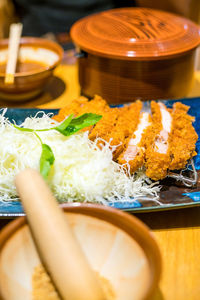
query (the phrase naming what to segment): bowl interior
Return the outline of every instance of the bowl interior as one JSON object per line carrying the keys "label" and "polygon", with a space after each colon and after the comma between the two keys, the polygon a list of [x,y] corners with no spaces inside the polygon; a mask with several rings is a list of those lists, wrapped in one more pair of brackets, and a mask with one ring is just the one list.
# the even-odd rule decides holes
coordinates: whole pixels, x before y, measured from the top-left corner
{"label": "bowl interior", "polygon": [[[47,70],[53,68],[60,63],[63,53],[62,49],[57,43],[44,39],[38,38],[24,37],[26,38],[21,38],[18,56],[18,61],[15,76],[16,77],[29,75]],[[8,40],[6,39],[0,41],[0,77],[5,76],[5,72],[8,55]]]}
{"label": "bowl interior", "polygon": [[[152,272],[148,257],[140,244],[123,230],[107,221],[96,217],[79,213],[70,212],[66,212],[66,217],[88,260],[93,269],[102,277],[109,281],[115,294],[115,299],[125,300],[142,299],[147,295],[152,283],[151,280]],[[35,267],[41,263],[34,245],[28,226],[23,222],[6,242],[0,253],[0,289],[4,300],[13,299],[32,299],[32,277]],[[65,255],[71,255],[73,260],[73,253]]]}

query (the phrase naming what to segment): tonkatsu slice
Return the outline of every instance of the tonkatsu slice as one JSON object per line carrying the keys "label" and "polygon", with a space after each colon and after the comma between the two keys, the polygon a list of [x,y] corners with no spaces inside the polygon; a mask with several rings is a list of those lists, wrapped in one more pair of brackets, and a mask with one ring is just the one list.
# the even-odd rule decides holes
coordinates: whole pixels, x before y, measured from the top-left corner
{"label": "tonkatsu slice", "polygon": [[198,136],[192,124],[194,122],[194,118],[188,114],[189,107],[179,102],[178,102],[173,105],[172,116],[173,120],[172,123],[172,134],[170,140],[170,150],[171,162],[169,168],[171,170],[176,170],[184,168],[187,163],[187,161],[196,155],[195,147],[196,141],[197,143]]}
{"label": "tonkatsu slice", "polygon": [[113,159],[116,160],[117,158],[124,149],[125,147],[126,141],[132,134],[132,133],[135,129],[136,128],[139,121],[140,112],[142,108],[142,104],[141,101],[136,101],[130,105],[126,105],[123,107],[119,108],[119,112],[118,117],[113,127],[111,132],[110,132],[104,136],[105,141],[110,141],[111,146],[117,146],[114,152],[113,153]]}
{"label": "tonkatsu slice", "polygon": [[129,139],[127,139],[126,146],[123,152],[118,158],[118,163],[123,164],[128,163],[130,167],[130,172],[132,173],[136,171],[144,165],[145,157],[145,142],[146,138],[148,135],[148,129],[151,124],[151,117],[149,113],[145,112],[144,112],[140,114],[139,119],[138,125],[136,127],[135,131],[134,131]]}
{"label": "tonkatsu slice", "polygon": [[151,102],[152,116],[152,125],[149,129],[149,135],[146,141],[146,157],[145,161],[146,175],[150,178],[154,180],[159,180],[165,178],[171,161],[170,159],[169,142],[169,135],[171,134],[172,124],[172,118],[170,110],[166,108],[166,106],[162,102],[157,103],[153,101]]}

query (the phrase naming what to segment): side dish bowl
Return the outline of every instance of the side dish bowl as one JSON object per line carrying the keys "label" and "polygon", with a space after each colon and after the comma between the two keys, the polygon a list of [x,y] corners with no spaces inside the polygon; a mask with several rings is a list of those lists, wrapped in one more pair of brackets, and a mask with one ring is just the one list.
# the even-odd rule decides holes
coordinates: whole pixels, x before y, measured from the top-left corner
{"label": "side dish bowl", "polygon": [[10,101],[24,101],[34,97],[39,94],[42,90],[44,86],[52,75],[52,73],[55,68],[61,61],[63,55],[63,51],[62,47],[58,44],[52,41],[46,39],[31,37],[22,37],[20,41],[20,45],[18,57],[17,67],[15,75],[15,79],[13,84],[5,84],[4,80],[5,78],[5,72],[7,60],[8,50],[8,39],[0,40],[0,98]]}
{"label": "side dish bowl", "polygon": [[[100,205],[86,204],[79,204],[68,204],[63,206],[67,218],[92,268],[101,276],[109,281],[113,289],[116,299],[126,300],[139,299],[148,299],[153,293],[158,284],[161,270],[161,261],[159,249],[155,241],[148,228],[140,221],[137,218],[118,210]],[[0,233],[0,295],[4,300],[11,299],[30,299],[32,291],[32,284],[31,282],[34,269],[40,262],[25,218],[21,217],[7,225]],[[73,253],[66,253],[66,255],[71,255],[73,260]]]}

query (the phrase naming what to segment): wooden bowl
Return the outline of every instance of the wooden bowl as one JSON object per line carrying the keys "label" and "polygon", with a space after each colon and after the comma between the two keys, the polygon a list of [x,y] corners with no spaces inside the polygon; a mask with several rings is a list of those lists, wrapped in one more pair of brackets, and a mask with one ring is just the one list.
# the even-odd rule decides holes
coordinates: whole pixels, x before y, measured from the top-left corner
{"label": "wooden bowl", "polygon": [[[148,228],[140,221],[137,218],[118,210],[100,205],[84,204],[79,204],[68,204],[63,206],[67,218],[89,262],[93,269],[110,282],[117,300],[148,299],[153,293],[158,284],[161,270],[161,261],[159,249],[155,241]],[[32,287],[31,280],[34,268],[41,263],[33,243],[29,229],[26,223],[26,219],[22,217],[10,222],[0,233],[0,296],[5,300],[31,299]],[[66,253],[66,255],[71,255],[73,260],[73,253]],[[77,289],[78,287],[78,279],[77,280]]]}
{"label": "wooden bowl", "polygon": [[193,83],[195,50],[200,43],[200,27],[191,21],[176,15],[162,11],[143,8],[120,8],[110,10],[86,17],[76,22],[71,29],[71,36],[77,48],[78,63],[79,69],[79,80],[82,92],[84,96],[93,97],[95,93],[106,99],[109,103],[114,104],[129,102],[139,98],[143,100],[160,99],[168,99],[181,98],[187,95]]}
{"label": "wooden bowl", "polygon": [[40,38],[30,37],[22,37],[20,43],[19,56],[15,78],[14,84],[4,84],[5,73],[5,69],[7,57],[8,43],[7,39],[0,40],[0,98],[10,101],[24,101],[34,97],[39,94],[52,75],[54,69],[59,64],[61,60],[63,55],[63,51],[61,47],[55,42]]}

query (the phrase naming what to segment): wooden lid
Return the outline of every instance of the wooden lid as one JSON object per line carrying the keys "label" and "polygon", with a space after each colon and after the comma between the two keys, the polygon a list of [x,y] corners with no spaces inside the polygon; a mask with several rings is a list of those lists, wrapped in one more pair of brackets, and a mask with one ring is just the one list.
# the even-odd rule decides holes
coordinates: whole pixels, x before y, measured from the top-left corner
{"label": "wooden lid", "polygon": [[162,11],[143,8],[120,8],[103,12],[86,17],[76,22],[71,29],[71,36],[76,45],[86,52],[100,56],[112,58],[134,60],[152,60],[177,55],[190,50],[196,47],[200,44],[200,27],[191,21],[176,15]]}

